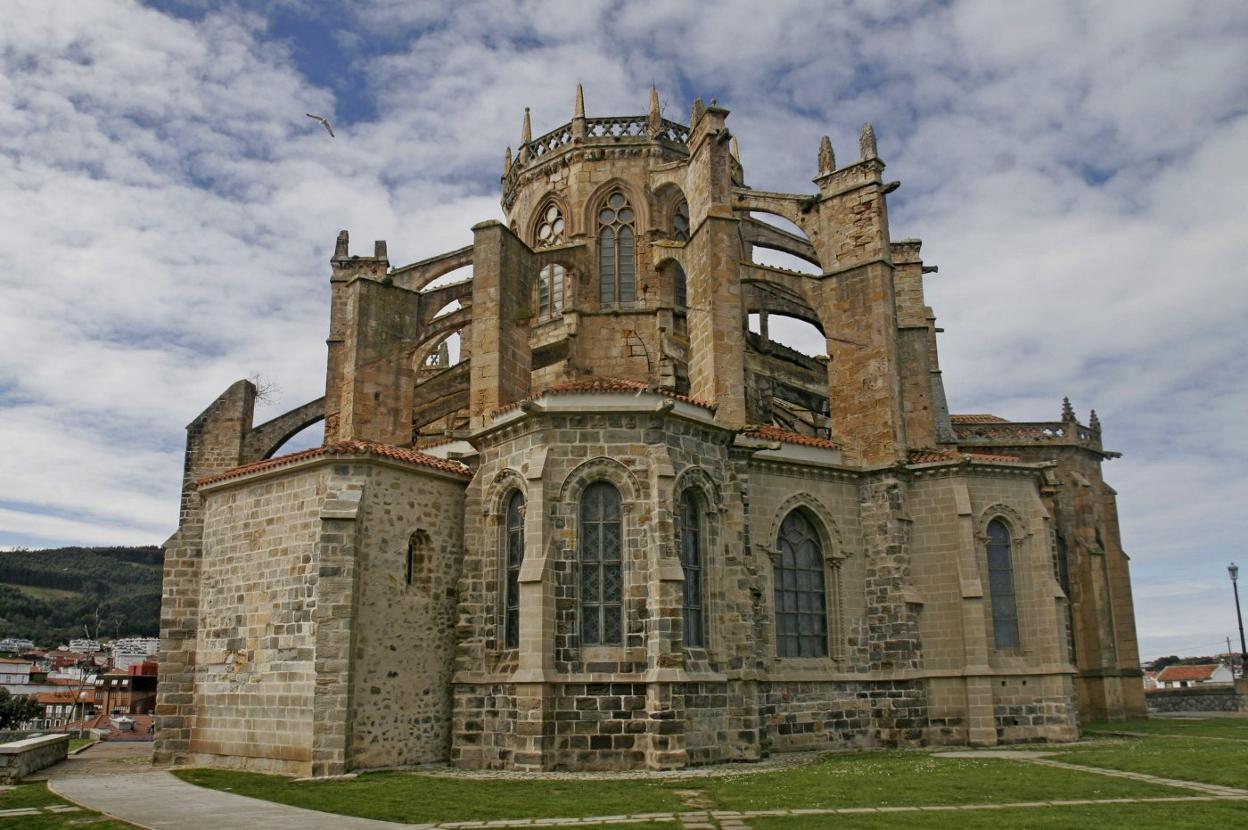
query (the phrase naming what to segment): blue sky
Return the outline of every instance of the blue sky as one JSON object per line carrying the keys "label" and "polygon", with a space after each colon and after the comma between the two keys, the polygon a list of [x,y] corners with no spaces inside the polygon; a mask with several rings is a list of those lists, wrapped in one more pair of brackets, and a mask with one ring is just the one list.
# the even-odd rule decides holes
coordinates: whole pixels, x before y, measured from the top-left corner
{"label": "blue sky", "polygon": [[[516,146],[525,105],[539,134],[569,119],[576,81],[584,82],[590,115],[641,113],[655,83],[667,116],[684,122],[695,94],[727,106],[751,186],[809,192],[821,134],[851,158],[862,122],[873,121],[889,174],[903,184],[889,199],[893,238],[922,237],[926,261],[941,266],[928,291],[942,326],[942,363],[953,410],[1027,419],[1057,418],[1061,397],[1069,394],[1083,420],[1096,407],[1109,445],[1126,453],[1105,470],[1118,492],[1144,654],[1212,651],[1234,626],[1225,563],[1242,554],[1248,491],[1244,356],[1248,351],[1248,199],[1248,10],[1239,2],[1175,3],[831,2],[458,2],[259,3],[15,0],[0,31],[0,233],[8,257],[0,288],[0,545],[159,543],[174,529],[184,425],[233,380],[258,373],[278,385],[260,419],[318,396],[322,385],[329,257],[337,230],[349,227],[357,247],[385,237],[394,262],[411,261],[469,243],[472,223],[499,215],[497,184],[504,145]],[[331,140],[304,112],[329,114],[339,137]]]}

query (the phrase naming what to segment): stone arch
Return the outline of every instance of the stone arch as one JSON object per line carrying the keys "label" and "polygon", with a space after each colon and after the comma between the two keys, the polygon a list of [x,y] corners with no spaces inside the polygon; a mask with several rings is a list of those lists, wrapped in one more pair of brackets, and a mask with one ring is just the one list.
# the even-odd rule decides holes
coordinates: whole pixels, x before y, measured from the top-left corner
{"label": "stone arch", "polygon": [[1001,519],[1010,531],[1011,542],[1015,545],[1022,545],[1031,536],[1032,532],[1026,519],[1015,509],[1004,503],[995,503],[982,510],[976,522],[976,537],[982,545],[987,543],[988,538],[987,527],[993,520]]}
{"label": "stone arch", "polygon": [[702,496],[707,512],[718,514],[724,511],[721,487],[707,471],[702,466],[690,466],[681,471],[674,481],[672,493],[674,499],[679,499],[684,492],[691,488],[697,489]]}
{"label": "stone arch", "polygon": [[635,214],[634,229],[640,239],[645,229],[651,228],[650,205],[645,193],[632,184],[621,178],[614,177],[596,187],[585,201],[581,215],[582,229],[586,237],[595,241],[597,237],[597,214],[611,194],[617,190],[624,194]]}
{"label": "stone arch", "polygon": [[569,472],[560,488],[559,501],[563,505],[578,504],[581,495],[588,486],[598,481],[605,481],[614,485],[621,491],[622,511],[627,517],[635,503],[648,497],[648,490],[640,479],[622,463],[609,457],[599,456],[583,462]]}
{"label": "stone arch", "polygon": [[784,520],[794,509],[804,509],[815,519],[812,523],[820,537],[825,559],[830,564],[837,564],[852,554],[845,549],[841,532],[832,514],[820,500],[805,491],[791,496],[781,503],[773,514],[766,548],[769,555],[773,556],[778,552],[775,546]]}
{"label": "stone arch", "polygon": [[568,242],[572,236],[583,232],[578,226],[578,218],[571,209],[565,197],[554,190],[549,190],[534,203],[537,207],[528,218],[524,226],[525,232],[523,240],[532,250],[537,250],[539,246],[537,233],[547,207],[553,203],[559,210],[564,222],[563,243]]}
{"label": "stone arch", "polygon": [[518,471],[512,468],[504,468],[494,475],[490,482],[486,485],[482,500],[482,513],[489,524],[495,525],[500,524],[505,517],[507,501],[512,491],[519,490],[522,495],[527,495],[526,481]]}
{"label": "stone arch", "polygon": [[669,181],[661,184],[653,190],[652,198],[654,226],[650,229],[656,231],[664,238],[675,239],[673,232],[673,223],[675,216],[675,212],[680,203],[688,201],[683,189],[677,184]]}

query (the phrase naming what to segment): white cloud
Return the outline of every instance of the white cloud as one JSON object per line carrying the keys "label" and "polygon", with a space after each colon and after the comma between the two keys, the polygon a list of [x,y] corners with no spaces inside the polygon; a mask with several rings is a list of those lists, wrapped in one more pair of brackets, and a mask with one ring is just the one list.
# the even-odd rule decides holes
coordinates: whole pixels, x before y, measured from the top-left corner
{"label": "white cloud", "polygon": [[[953,408],[1027,419],[1055,417],[1062,394],[1101,413],[1109,445],[1128,453],[1105,470],[1120,495],[1124,537],[1134,559],[1144,650],[1221,628],[1227,610],[1216,583],[1205,594],[1165,594],[1166,585],[1217,579],[1245,531],[1232,506],[1244,503],[1248,394],[1237,367],[1248,346],[1240,265],[1248,256],[1245,146],[1248,142],[1248,15],[1237,2],[1207,2],[1196,15],[1180,4],[952,2],[723,2],[406,3],[384,0],[337,8],[288,0],[278,10],[332,32],[348,57],[341,74],[364,91],[365,103],[317,86],[298,70],[299,32],[276,32],[263,12],[184,1],[196,14],[185,20],[125,0],[80,3],[19,0],[0,31],[0,234],[9,260],[0,275],[0,506],[0,534],[58,541],[160,540],[175,522],[182,427],[232,381],[258,371],[279,381],[284,399],[259,417],[319,395],[327,314],[327,262],[337,230],[350,227],[357,251],[384,237],[397,263],[467,244],[474,221],[498,216],[497,179],[504,144],[516,144],[526,104],[538,134],[570,118],[575,82],[584,81],[590,115],[642,112],[650,82],[658,83],[667,116],[684,121],[695,93],[729,106],[751,185],[808,192],[820,134],[830,133],[843,163],[855,157],[860,123],[874,121],[890,177],[904,182],[890,204],[894,237],[922,236],[927,260],[942,266],[928,293],[943,326],[942,361]],[[303,112],[330,114],[340,138],[330,139]]]}

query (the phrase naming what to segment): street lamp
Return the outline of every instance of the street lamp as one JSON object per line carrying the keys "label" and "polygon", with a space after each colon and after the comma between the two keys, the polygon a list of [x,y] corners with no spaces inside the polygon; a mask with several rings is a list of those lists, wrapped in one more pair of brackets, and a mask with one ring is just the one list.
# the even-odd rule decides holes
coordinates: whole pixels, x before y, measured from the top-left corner
{"label": "street lamp", "polygon": [[1241,643],[1241,651],[1240,674],[1241,678],[1245,677],[1245,670],[1248,669],[1248,647],[1245,643],[1244,627],[1237,586],[1238,570],[1238,566],[1232,562],[1228,567],[1228,573],[1232,582],[1236,608],[1239,634]]}

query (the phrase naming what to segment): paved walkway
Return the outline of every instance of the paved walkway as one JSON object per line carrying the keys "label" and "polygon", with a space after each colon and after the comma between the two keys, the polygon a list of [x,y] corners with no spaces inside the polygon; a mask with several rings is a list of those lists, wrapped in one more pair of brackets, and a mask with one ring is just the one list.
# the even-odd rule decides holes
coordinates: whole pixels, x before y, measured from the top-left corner
{"label": "paved walkway", "polygon": [[731,811],[709,807],[679,812],[573,818],[548,818],[483,821],[445,822],[435,825],[409,825],[337,815],[279,804],[195,786],[150,766],[150,744],[140,746],[103,743],[45,771],[42,776],[54,793],[75,803],[150,830],[339,830],[436,830],[511,827],[587,827],[613,823],[656,822],[656,827],[674,823],[686,830],[749,830],[748,820],[762,817],[851,815],[885,813],[992,811],[1113,804],[1187,803],[1221,801],[1248,801],[1248,790],[1051,761],[1044,752],[1016,751],[976,751],[935,753],[936,758],[997,758],[1149,782],[1198,792],[1189,796],[1055,800],[1008,803]]}

